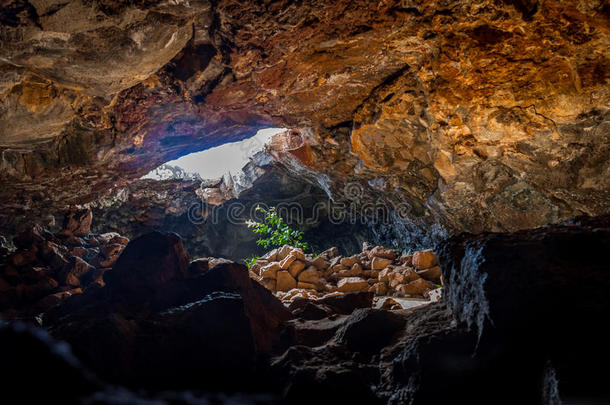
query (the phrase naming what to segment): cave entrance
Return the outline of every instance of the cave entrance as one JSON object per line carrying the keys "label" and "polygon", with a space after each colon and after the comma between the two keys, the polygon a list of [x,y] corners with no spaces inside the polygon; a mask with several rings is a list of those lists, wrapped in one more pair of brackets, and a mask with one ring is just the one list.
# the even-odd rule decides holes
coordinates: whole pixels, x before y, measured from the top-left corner
{"label": "cave entrance", "polygon": [[174,160],[164,163],[143,176],[142,179],[166,180],[178,179],[193,180],[201,180],[218,179],[227,174],[232,175],[239,173],[253,155],[263,150],[265,145],[273,135],[286,131],[286,128],[267,128],[259,130],[254,136],[239,141],[227,143],[222,145],[186,155]]}

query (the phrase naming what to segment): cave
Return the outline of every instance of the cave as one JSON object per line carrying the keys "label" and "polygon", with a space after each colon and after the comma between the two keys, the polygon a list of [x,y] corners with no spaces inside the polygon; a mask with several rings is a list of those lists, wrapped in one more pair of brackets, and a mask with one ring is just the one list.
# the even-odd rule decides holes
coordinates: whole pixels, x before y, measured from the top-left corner
{"label": "cave", "polygon": [[599,0],[358,1],[220,0],[133,1],[101,0],[5,0],[0,7],[0,402],[88,404],[445,404],[610,404],[606,369],[610,361],[610,264],[610,6]]}

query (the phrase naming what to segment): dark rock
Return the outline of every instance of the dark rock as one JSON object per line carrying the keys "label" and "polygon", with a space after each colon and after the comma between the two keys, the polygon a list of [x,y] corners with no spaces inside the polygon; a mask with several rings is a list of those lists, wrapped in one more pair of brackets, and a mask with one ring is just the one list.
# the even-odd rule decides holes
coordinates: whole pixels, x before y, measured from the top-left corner
{"label": "dark rock", "polygon": [[351,351],[365,353],[370,355],[380,351],[385,346],[389,344],[396,332],[404,326],[405,322],[405,317],[385,310],[367,308],[355,310],[337,332],[335,336],[335,340],[344,345]]}
{"label": "dark rock", "polygon": [[79,209],[71,208],[71,210],[64,218],[62,231],[60,233],[67,236],[75,236],[77,237],[86,236],[90,233],[90,229],[93,217],[90,209]]}
{"label": "dark rock", "polygon": [[0,370],[0,381],[2,381],[2,395],[3,401],[17,401],[21,403],[48,403],[79,404],[81,397],[90,395],[101,387],[100,383],[87,371],[73,355],[69,347],[64,343],[55,343],[46,332],[18,323],[7,324],[0,321],[0,356],[2,363]]}
{"label": "dark rock", "polygon": [[364,292],[346,293],[346,294],[328,297],[317,300],[317,304],[325,305],[331,308],[335,312],[339,314],[351,314],[355,309],[364,308],[371,308],[374,296],[374,292],[362,291]]}
{"label": "dark rock", "polygon": [[113,267],[113,271],[106,274],[104,279],[109,288],[128,291],[132,290],[136,291],[140,290],[155,291],[162,288],[167,282],[186,278],[189,256],[185,249],[179,236],[171,233],[164,233],[155,231],[132,240],[127,246]]}

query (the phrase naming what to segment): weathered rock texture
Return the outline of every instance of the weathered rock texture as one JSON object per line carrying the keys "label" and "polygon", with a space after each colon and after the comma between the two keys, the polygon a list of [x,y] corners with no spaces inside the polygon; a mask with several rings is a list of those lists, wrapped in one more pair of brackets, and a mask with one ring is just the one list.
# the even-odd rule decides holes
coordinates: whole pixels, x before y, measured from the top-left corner
{"label": "weathered rock texture", "polygon": [[208,1],[171,2],[65,1],[30,1],[5,1],[0,8],[0,100],[1,196],[3,221],[19,215],[39,215],[45,207],[87,202],[177,156],[247,136],[264,126],[283,126],[298,129],[277,157],[291,170],[314,179],[337,197],[349,182],[357,183],[368,201],[399,204],[394,221],[412,224],[411,240],[422,243],[449,230],[511,230],[533,227],[579,214],[602,214],[610,209],[608,104],[610,100],[609,14],[606,2],[580,0],[443,2],[399,0],[385,2],[317,1],[292,2]]}

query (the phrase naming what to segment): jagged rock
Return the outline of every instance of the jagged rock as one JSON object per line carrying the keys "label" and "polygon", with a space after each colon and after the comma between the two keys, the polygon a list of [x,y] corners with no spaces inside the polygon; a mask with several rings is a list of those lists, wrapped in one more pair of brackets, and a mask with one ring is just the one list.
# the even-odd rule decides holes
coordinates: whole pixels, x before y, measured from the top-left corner
{"label": "jagged rock", "polygon": [[401,316],[382,310],[368,308],[355,310],[338,330],[335,336],[335,340],[344,345],[351,351],[365,353],[370,355],[377,352],[390,342],[393,336],[405,323],[405,319]]}
{"label": "jagged rock", "polygon": [[400,285],[395,287],[398,292],[408,295],[423,295],[428,291],[434,289],[434,285],[428,281],[421,278],[420,279]]}
{"label": "jagged rock", "polygon": [[388,291],[388,287],[386,283],[382,282],[375,282],[369,289],[369,291],[373,292],[377,295],[386,295]]}

